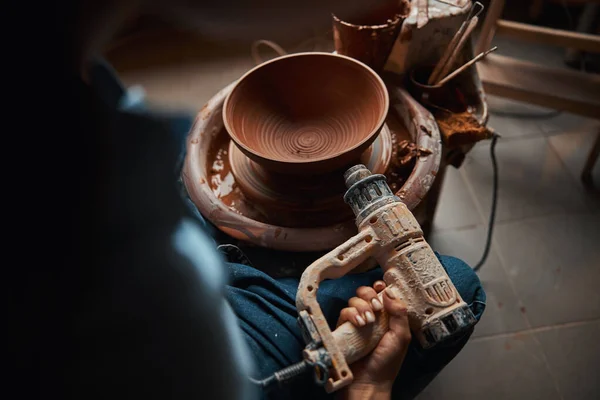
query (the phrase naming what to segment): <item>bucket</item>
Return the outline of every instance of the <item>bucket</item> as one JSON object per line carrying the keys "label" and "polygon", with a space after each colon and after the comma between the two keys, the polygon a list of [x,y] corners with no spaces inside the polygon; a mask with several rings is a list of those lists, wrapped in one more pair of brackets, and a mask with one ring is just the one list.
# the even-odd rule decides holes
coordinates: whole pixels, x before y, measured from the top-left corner
{"label": "bucket", "polygon": [[408,75],[408,89],[410,93],[417,101],[426,106],[431,108],[445,110],[454,113],[460,113],[466,111],[468,105],[461,101],[461,94],[457,92],[454,84],[449,83],[442,85],[429,85],[427,82],[434,68],[433,66],[420,66],[410,71]]}
{"label": "bucket", "polygon": [[372,10],[369,14],[357,16],[345,16],[341,14],[332,14],[334,42],[336,52],[356,59],[371,67],[374,71],[381,72],[393,47],[403,22],[407,16],[409,7],[406,2],[395,1],[386,2],[383,7]]}

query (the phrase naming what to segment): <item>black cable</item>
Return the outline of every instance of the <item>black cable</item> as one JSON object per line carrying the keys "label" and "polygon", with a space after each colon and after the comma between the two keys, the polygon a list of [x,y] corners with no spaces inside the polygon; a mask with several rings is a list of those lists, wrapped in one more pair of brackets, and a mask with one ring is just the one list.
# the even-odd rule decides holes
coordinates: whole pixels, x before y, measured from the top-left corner
{"label": "black cable", "polygon": [[276,380],[275,379],[275,374],[271,376],[261,380],[258,380],[251,377],[248,378],[252,383],[263,388],[267,388],[271,386]]}
{"label": "black cable", "polygon": [[261,387],[265,390],[271,389],[276,382],[280,386],[281,384],[286,383],[291,380],[301,375],[307,371],[311,368],[312,364],[306,360],[302,360],[304,361],[299,362],[274,373],[274,374],[264,379],[259,380],[249,377],[250,381],[255,384]]}
{"label": "black cable", "polygon": [[486,261],[488,257],[491,244],[496,214],[497,205],[498,185],[499,178],[498,177],[498,167],[495,152],[495,146],[500,135],[494,133],[490,145],[490,154],[493,170],[493,177],[492,200],[488,226],[487,238],[483,254],[479,262],[474,266],[473,270],[478,271]]}

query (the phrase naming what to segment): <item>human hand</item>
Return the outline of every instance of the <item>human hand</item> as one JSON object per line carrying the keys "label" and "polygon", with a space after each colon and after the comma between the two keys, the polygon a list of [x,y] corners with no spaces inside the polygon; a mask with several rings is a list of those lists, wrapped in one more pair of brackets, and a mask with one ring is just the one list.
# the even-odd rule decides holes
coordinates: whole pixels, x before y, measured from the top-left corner
{"label": "human hand", "polygon": [[394,381],[399,371],[406,354],[411,337],[408,321],[406,305],[400,297],[399,291],[394,286],[385,290],[382,297],[383,305],[376,295],[387,287],[384,281],[376,281],[372,287],[362,286],[357,289],[357,296],[350,299],[347,307],[341,311],[337,326],[347,321],[358,327],[365,326],[374,322],[376,314],[385,309],[389,316],[389,329],[384,335],[374,350],[367,356],[351,365],[354,378],[353,383],[339,393],[338,398],[347,399],[389,399]]}

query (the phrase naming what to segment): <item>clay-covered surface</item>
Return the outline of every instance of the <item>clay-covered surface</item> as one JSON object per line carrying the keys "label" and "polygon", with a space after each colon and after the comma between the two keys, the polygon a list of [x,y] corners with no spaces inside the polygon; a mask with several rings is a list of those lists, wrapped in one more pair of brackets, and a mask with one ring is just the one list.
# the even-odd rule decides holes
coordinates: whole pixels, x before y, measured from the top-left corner
{"label": "clay-covered surface", "polygon": [[471,145],[477,141],[490,138],[492,133],[480,121],[484,115],[478,115],[478,106],[484,106],[483,100],[474,93],[474,82],[471,76],[465,70],[465,76],[460,75],[442,85],[428,85],[427,81],[433,68],[429,66],[414,68],[410,73],[407,82],[410,93],[432,112],[438,124],[445,146],[450,149],[465,145]]}
{"label": "clay-covered surface", "polygon": [[[242,194],[237,186],[226,161],[228,157],[228,145],[221,113],[225,98],[236,83],[230,85],[214,96],[200,112],[188,137],[186,160],[182,174],[189,195],[202,214],[219,229],[235,239],[273,249],[301,252],[327,250],[335,247],[356,233],[356,228],[352,217],[347,221],[320,227],[300,228],[292,228],[265,223],[259,212]],[[432,152],[414,158],[414,165],[404,183],[396,194],[412,209],[424,198],[435,178],[441,158],[441,143],[438,129],[431,115],[402,89],[390,87],[390,112],[388,118],[397,118],[396,124],[388,123],[391,132],[396,131],[404,139],[395,141],[397,147],[402,140],[409,138],[420,148],[427,149]],[[340,174],[340,182],[344,179]]]}
{"label": "clay-covered surface", "polygon": [[[462,7],[458,7],[436,0],[428,0],[428,23],[421,28],[417,29],[417,18],[416,9],[413,9],[403,24],[400,32],[385,66],[385,70],[400,75],[406,75],[412,70],[418,67],[435,65],[440,59],[454,35],[457,31],[469,12],[472,2],[467,0],[456,1],[452,2]],[[480,125],[486,125],[489,114],[485,94],[476,66],[472,66],[452,81],[455,86],[460,88],[461,93],[470,111],[478,121]],[[472,44],[469,40],[458,55],[456,62],[452,71],[468,61],[474,57]]]}

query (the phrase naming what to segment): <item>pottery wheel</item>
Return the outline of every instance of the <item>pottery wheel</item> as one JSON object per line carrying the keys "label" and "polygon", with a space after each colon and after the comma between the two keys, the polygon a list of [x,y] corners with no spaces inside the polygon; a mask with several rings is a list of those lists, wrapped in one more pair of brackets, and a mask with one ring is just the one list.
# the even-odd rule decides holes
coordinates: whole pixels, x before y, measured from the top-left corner
{"label": "pottery wheel", "polygon": [[[188,137],[187,153],[182,175],[188,194],[203,215],[231,240],[236,240],[263,247],[285,251],[302,252],[329,250],[340,244],[356,233],[356,227],[352,218],[325,226],[291,227],[270,223],[264,212],[256,209],[253,202],[246,198],[231,170],[229,152],[231,140],[224,126],[222,111],[225,98],[232,91],[233,83],[217,94],[202,108]],[[438,169],[441,157],[441,142],[439,132],[432,115],[400,88],[390,87],[391,105],[386,124],[391,136],[391,157],[385,174],[390,185],[397,195],[410,209],[414,209],[430,188]],[[414,164],[409,166],[398,165],[398,147],[403,140],[409,140],[431,151],[430,155],[417,158]],[[299,262],[299,266],[305,267],[307,263]],[[271,258],[276,253],[269,253]],[[343,209],[350,208],[344,204]],[[342,174],[339,181],[343,182]]]}
{"label": "pottery wheel", "polygon": [[[235,182],[239,187],[247,199],[251,201],[256,209],[271,223],[283,226],[294,227],[301,227],[324,226],[354,218],[351,209],[343,202],[343,195],[346,191],[342,177],[344,172],[347,167],[323,174],[303,175],[295,175],[281,174],[267,170],[243,154],[232,140],[229,146],[229,161]],[[359,163],[365,164],[373,173],[384,173],[388,168],[392,152],[392,137],[388,126],[384,125],[378,137],[354,164]]]}

